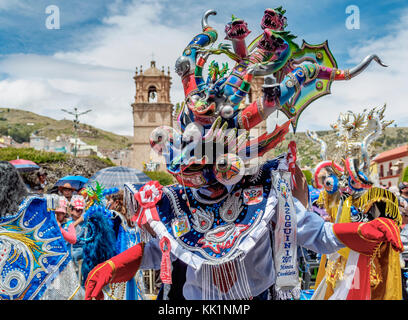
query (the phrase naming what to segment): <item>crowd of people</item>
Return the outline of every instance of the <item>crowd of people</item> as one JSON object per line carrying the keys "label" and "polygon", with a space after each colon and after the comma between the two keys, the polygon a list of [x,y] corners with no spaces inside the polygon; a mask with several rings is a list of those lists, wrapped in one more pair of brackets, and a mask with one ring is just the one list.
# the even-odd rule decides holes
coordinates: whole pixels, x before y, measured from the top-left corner
{"label": "crowd of people", "polygon": [[[37,214],[41,214],[46,221],[39,221],[37,227],[46,230],[52,230],[54,222],[58,227],[59,232],[54,233],[52,239],[60,238],[59,246],[65,258],[64,267],[65,273],[60,270],[53,276],[61,278],[59,282],[70,279],[67,283],[69,288],[54,290],[53,286],[45,285],[46,292],[41,295],[46,299],[69,299],[70,294],[61,295],[61,291],[75,292],[74,299],[84,299],[84,284],[86,277],[83,272],[83,264],[87,265],[90,269],[98,263],[126,249],[141,239],[136,234],[133,222],[127,212],[127,208],[124,202],[124,191],[117,189],[105,189],[102,185],[100,192],[91,194],[91,190],[96,190],[91,186],[75,188],[69,181],[57,187],[50,186],[47,181],[47,172],[42,168],[35,173],[37,178],[37,184],[28,184],[24,175],[6,161],[0,161],[0,170],[0,230],[6,230],[9,226],[8,217],[33,220]],[[132,296],[139,299],[143,297],[142,289],[144,286],[142,274],[138,274],[133,290]],[[43,208],[38,208],[33,213],[29,210],[36,200],[46,203]],[[0,246],[7,248],[8,237],[0,242]],[[99,250],[109,254],[105,257],[102,253],[99,257],[94,253]],[[39,240],[43,238],[35,233],[32,240]],[[10,268],[20,269],[21,265],[18,261],[14,261],[17,265]],[[92,234],[95,227],[92,223],[96,224],[98,235]],[[111,289],[110,295],[115,299],[115,290]],[[99,210],[105,214],[98,217]],[[93,243],[97,248],[89,249]],[[87,209],[91,209],[86,217]],[[92,218],[90,212],[95,211]],[[4,267],[0,262],[0,270]],[[72,273],[67,277],[68,272]],[[100,237],[95,240],[96,236]]]}

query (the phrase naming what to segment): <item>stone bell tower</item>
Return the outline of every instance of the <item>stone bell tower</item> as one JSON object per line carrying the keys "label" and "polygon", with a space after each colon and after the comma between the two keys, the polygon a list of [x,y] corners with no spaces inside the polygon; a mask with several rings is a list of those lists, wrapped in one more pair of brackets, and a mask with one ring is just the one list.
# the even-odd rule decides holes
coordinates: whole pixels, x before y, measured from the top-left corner
{"label": "stone bell tower", "polygon": [[134,127],[134,139],[133,146],[132,167],[143,170],[146,164],[156,162],[162,162],[161,157],[157,157],[150,148],[149,138],[152,131],[157,127],[163,125],[172,126],[172,111],[173,106],[170,101],[170,89],[171,85],[170,68],[165,74],[164,67],[160,70],[156,67],[156,62],[152,60],[148,69],[144,71],[141,65],[140,70],[136,69],[136,73],[134,77],[136,88],[135,102],[132,104]]}

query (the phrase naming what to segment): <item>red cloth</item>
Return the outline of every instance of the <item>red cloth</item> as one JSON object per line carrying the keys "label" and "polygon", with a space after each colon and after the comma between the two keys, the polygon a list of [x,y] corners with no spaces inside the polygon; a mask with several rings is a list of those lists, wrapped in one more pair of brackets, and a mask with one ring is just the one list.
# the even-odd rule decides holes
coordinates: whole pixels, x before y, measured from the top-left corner
{"label": "red cloth", "polygon": [[292,184],[295,189],[296,187],[295,173],[296,169],[297,151],[297,149],[296,142],[294,141],[290,141],[288,148],[289,149],[287,155],[288,167],[290,174],[291,172]]}
{"label": "red cloth", "polygon": [[371,267],[370,262],[370,257],[360,253],[355,273],[351,287],[347,295],[346,300],[371,300],[370,270]]}
{"label": "red cloth", "polygon": [[104,262],[99,264],[90,271],[85,283],[85,299],[90,301],[93,297],[98,300],[103,300],[103,295],[102,288],[109,283],[126,282],[133,278],[138,269],[139,269],[143,254],[144,244],[140,243]]}
{"label": "red cloth", "polygon": [[264,120],[258,109],[258,102],[254,101],[244,109],[243,109],[241,114],[242,118],[242,123],[245,129],[249,130]]}
{"label": "red cloth", "polygon": [[351,249],[357,252],[370,256],[372,256],[379,247],[382,242],[389,242],[396,251],[402,252],[403,246],[401,241],[399,228],[393,220],[381,217],[366,223],[338,223],[333,225],[333,230],[338,239]]}

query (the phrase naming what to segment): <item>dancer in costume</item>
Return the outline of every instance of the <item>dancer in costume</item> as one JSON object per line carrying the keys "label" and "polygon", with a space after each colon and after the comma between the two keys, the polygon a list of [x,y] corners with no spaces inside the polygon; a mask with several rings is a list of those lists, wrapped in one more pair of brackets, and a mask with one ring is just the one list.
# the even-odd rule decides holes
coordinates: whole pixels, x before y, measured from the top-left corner
{"label": "dancer in costume", "polygon": [[[234,17],[226,27],[227,38],[233,41],[234,52],[230,51],[228,45],[220,44],[217,49],[206,48],[217,40],[217,31],[208,24],[208,17],[216,12],[211,10],[206,12],[202,20],[202,32],[193,38],[176,63],[176,71],[181,77],[185,93],[185,101],[175,113],[180,131],[169,127],[159,127],[151,133],[151,147],[165,157],[168,171],[175,176],[179,184],[163,187],[157,181],[148,183],[133,194],[135,221],[144,233],[143,242],[100,264],[90,271],[86,281],[86,299],[102,299],[104,285],[130,280],[138,269],[160,269],[162,283],[172,284],[172,261],[182,261],[186,266],[186,278],[181,290],[185,299],[229,299],[268,298],[269,287],[276,286],[279,297],[296,296],[299,283],[296,252],[299,245],[317,252],[330,254],[348,245],[371,256],[382,242],[389,243],[396,251],[401,250],[399,231],[393,220],[381,218],[368,222],[335,224],[325,221],[316,214],[305,209],[308,201],[306,181],[296,163],[296,145],[290,142],[288,153],[254,167],[249,167],[250,161],[265,154],[283,140],[291,125],[295,128],[300,114],[311,101],[328,93],[332,81],[350,79],[364,69],[372,59],[382,64],[376,55],[370,56],[360,65],[348,71],[339,71],[326,43],[318,46],[311,46],[305,43],[300,47],[293,42],[293,36],[285,30],[286,22],[282,8],[266,10],[261,25],[265,31],[247,47],[244,39],[249,33],[245,22]],[[255,139],[248,139],[248,131],[276,110],[282,110],[291,119],[270,133],[265,133]],[[254,75],[274,75],[278,83],[263,86],[263,95],[248,106],[241,107]],[[225,65],[221,70],[212,62],[207,82],[202,77],[202,70],[211,54],[226,54],[237,62],[229,74]]]}
{"label": "dancer in costume", "polygon": [[[116,236],[116,252],[120,253],[128,249],[141,242],[140,233],[131,220],[132,216],[127,213],[134,211],[128,209],[128,199],[126,199],[124,190],[120,190],[118,193],[112,194],[110,197],[109,209],[113,215],[112,217]],[[119,297],[123,300],[145,300],[145,290],[143,277],[143,273],[140,269],[133,278],[126,282],[118,284],[114,287],[112,287],[111,297]],[[125,184],[124,186],[125,190],[134,187],[131,185]],[[117,290],[120,294],[116,294]]]}
{"label": "dancer in costume", "polygon": [[56,209],[58,200],[37,195],[29,196],[25,186],[16,169],[9,162],[0,161],[0,296],[0,300],[27,300],[50,299],[69,299],[74,297],[78,283],[70,256],[65,241],[52,211]]}
{"label": "dancer in costume", "polygon": [[[83,219],[83,229],[86,231],[80,239],[83,243],[82,262],[80,270],[81,282],[83,284],[90,270],[98,264],[128,249],[139,242],[138,241],[134,228],[128,226],[124,215],[124,211],[119,212],[107,207],[108,202],[107,197],[120,199],[119,189],[116,188],[106,189],[96,181],[94,186],[88,186],[82,193],[88,201]],[[144,299],[144,289],[141,284],[142,278],[141,273],[136,276],[120,283],[111,284],[104,289],[107,299],[118,300],[137,300]]]}
{"label": "dancer in costume", "polygon": [[[328,154],[326,142],[318,138],[317,134],[308,132],[308,136],[314,141],[320,143],[322,161],[315,168],[315,182],[323,189],[317,202],[321,208],[328,212],[331,222],[339,223],[354,222],[367,222],[372,221],[379,217],[383,222],[394,221],[396,226],[400,227],[402,221],[398,206],[398,200],[395,194],[387,190],[374,185],[369,178],[370,159],[368,151],[371,143],[381,136],[385,127],[393,122],[384,120],[385,105],[380,108],[375,108],[359,113],[348,112],[339,116],[338,120],[332,127],[336,133],[338,142],[332,153]],[[355,298],[370,299],[401,299],[401,271],[397,267],[399,254],[385,243],[376,247],[376,251],[368,257],[359,254],[355,248],[345,248],[322,258],[316,284],[316,290],[313,299],[350,299]],[[327,174],[322,179],[318,176],[323,169]],[[361,287],[360,291],[350,289],[354,287]]]}

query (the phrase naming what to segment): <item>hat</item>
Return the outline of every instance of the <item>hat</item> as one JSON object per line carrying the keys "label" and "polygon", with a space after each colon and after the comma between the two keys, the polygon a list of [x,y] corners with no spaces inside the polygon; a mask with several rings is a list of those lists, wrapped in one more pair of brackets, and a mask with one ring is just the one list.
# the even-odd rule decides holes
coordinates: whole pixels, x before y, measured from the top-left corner
{"label": "hat", "polygon": [[81,196],[75,196],[77,197],[73,197],[73,199],[71,201],[72,206],[76,209],[84,209],[85,205],[85,201],[83,197]]}
{"label": "hat", "polygon": [[403,189],[408,188],[408,182],[402,181],[404,182],[400,182],[398,186],[399,190],[401,191]]}
{"label": "hat", "polygon": [[72,187],[70,183],[66,182],[64,185],[60,186],[59,185],[59,189],[65,189],[63,188],[67,189],[76,190],[74,187]]}

